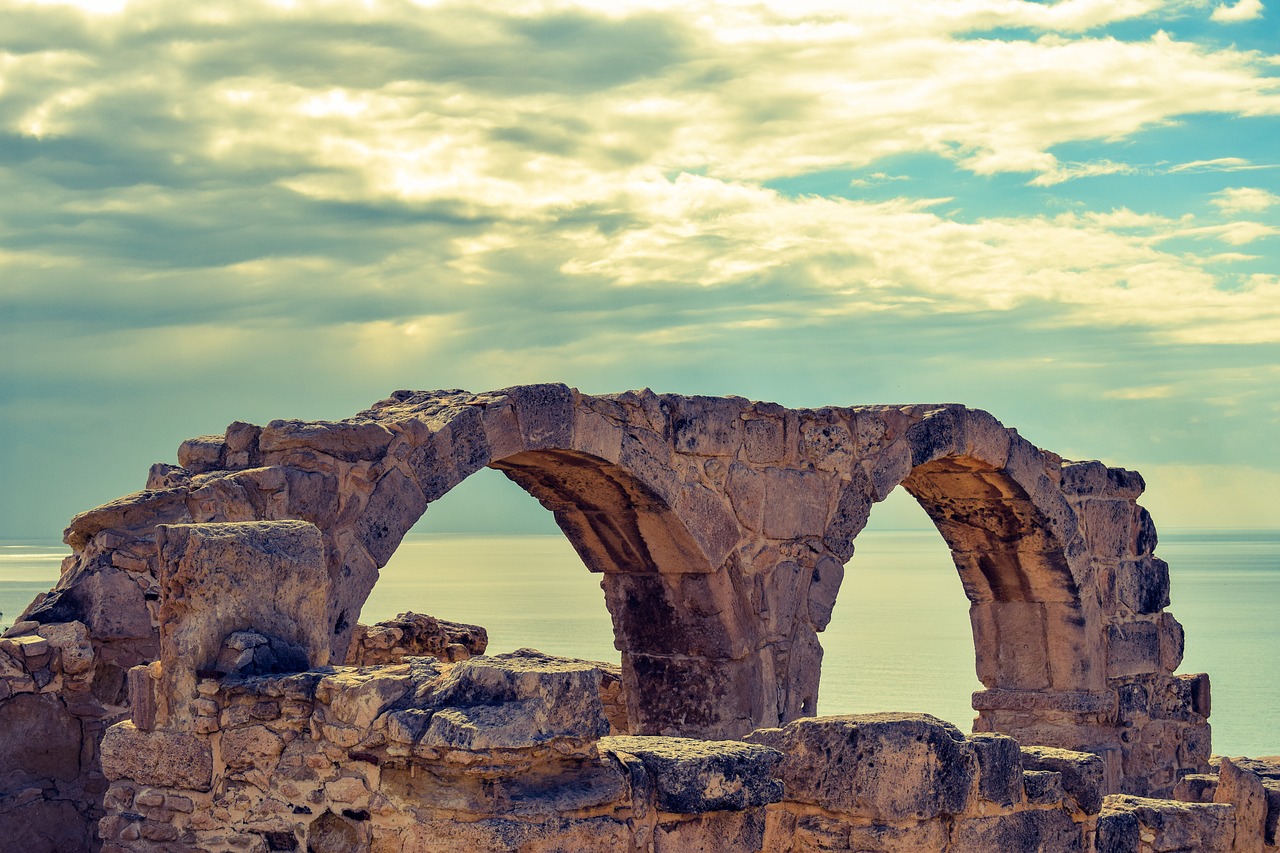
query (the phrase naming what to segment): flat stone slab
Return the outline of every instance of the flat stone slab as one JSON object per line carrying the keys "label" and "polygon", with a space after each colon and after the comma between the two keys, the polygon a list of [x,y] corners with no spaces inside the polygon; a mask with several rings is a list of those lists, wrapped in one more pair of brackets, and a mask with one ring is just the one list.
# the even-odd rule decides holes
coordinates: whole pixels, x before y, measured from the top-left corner
{"label": "flat stone slab", "polygon": [[784,785],[772,774],[782,758],[782,753],[767,747],[734,741],[707,741],[683,738],[654,736],[616,736],[602,738],[599,743],[599,752],[638,758],[654,783],[658,809],[662,811],[689,814],[728,810],[740,810],[782,801]]}

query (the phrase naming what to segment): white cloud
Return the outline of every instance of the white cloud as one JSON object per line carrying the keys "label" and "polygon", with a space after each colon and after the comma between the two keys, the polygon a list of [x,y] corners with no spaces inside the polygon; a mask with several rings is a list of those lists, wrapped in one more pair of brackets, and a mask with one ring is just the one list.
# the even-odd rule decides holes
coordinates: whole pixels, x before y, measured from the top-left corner
{"label": "white cloud", "polygon": [[1051,186],[1074,179],[1114,174],[1131,174],[1137,172],[1137,168],[1128,164],[1118,163],[1108,160],[1083,163],[1055,164],[1051,169],[1044,171],[1028,183],[1033,186]]}
{"label": "white cloud", "polygon": [[1253,20],[1263,17],[1264,7],[1261,0],[1238,0],[1234,5],[1221,4],[1216,7],[1211,15],[1211,20],[1222,23],[1234,23]]}
{"label": "white cloud", "polygon": [[1224,189],[1215,194],[1210,202],[1216,206],[1225,214],[1230,215],[1241,213],[1254,213],[1264,211],[1280,203],[1280,196],[1262,188],[1250,187],[1237,187]]}
{"label": "white cloud", "polygon": [[1253,164],[1247,159],[1236,157],[1223,157],[1206,160],[1191,161],[1168,168],[1168,173],[1191,172],[1218,171],[1225,172],[1277,168],[1273,165],[1261,164]]}

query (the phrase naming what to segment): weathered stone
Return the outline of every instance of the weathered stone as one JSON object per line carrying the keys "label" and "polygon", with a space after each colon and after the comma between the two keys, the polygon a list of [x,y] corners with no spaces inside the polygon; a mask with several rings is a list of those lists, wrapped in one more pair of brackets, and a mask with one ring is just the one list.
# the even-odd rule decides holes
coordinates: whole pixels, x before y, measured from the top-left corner
{"label": "weathered stone", "polygon": [[0,702],[0,780],[4,780],[6,789],[23,788],[27,782],[43,779],[68,781],[76,779],[81,774],[81,723],[70,715],[56,696],[48,695],[18,694]]}
{"label": "weathered stone", "polygon": [[209,791],[212,782],[213,758],[208,739],[197,735],[175,731],[144,732],[127,721],[112,725],[104,735],[101,745],[103,771],[109,780],[126,779],[142,784],[198,791]]}
{"label": "weathered stone", "polygon": [[957,823],[948,853],[990,853],[994,851],[1053,851],[1057,853],[1082,853],[1086,849],[1081,833],[1069,814],[1060,810],[1034,810],[1007,815],[965,820]]}
{"label": "weathered stone", "polygon": [[417,485],[398,470],[392,469],[379,480],[357,525],[357,529],[366,550],[381,567],[388,561],[404,536],[427,508],[427,500]]}
{"label": "weathered stone", "polygon": [[1104,764],[1102,759],[1094,754],[1042,746],[1022,746],[1022,766],[1028,770],[1052,771],[1062,774],[1063,789],[1073,798],[1085,814],[1097,814],[1101,808],[1104,789]]}
{"label": "weathered stone", "polygon": [[[1145,848],[1162,853],[1166,851],[1196,851],[1200,853],[1228,853],[1233,849],[1234,831],[1234,808],[1226,804],[1190,804],[1124,795],[1107,796],[1105,807],[1099,817],[1099,851],[1106,849],[1116,853],[1140,850],[1138,846],[1129,847],[1117,846],[1133,837],[1132,823],[1112,816],[1118,813],[1128,813],[1137,819],[1137,833]],[[1105,849],[1102,843],[1103,825],[1114,823],[1114,829],[1108,829]]]}
{"label": "weathered stone", "polygon": [[527,650],[510,655],[473,659],[456,664],[434,687],[428,701],[436,710],[421,741],[425,745],[469,750],[516,749],[559,740],[586,741],[605,735],[610,729],[599,698],[600,672],[589,663],[549,657]]}
{"label": "weathered stone", "polygon": [[825,556],[819,559],[812,572],[812,582],[809,587],[808,606],[809,619],[816,629],[823,630],[829,623],[839,590],[844,577],[844,566],[837,560],[829,556]]}
{"label": "weathered stone", "polygon": [[968,738],[977,756],[979,768],[979,795],[985,799],[1003,806],[1008,806],[1021,801],[1023,790],[1023,772],[1021,752],[1017,741],[1007,736],[988,733],[978,733]]}
{"label": "weathered stone", "polygon": [[1260,778],[1252,772],[1238,767],[1228,758],[1224,757],[1219,764],[1218,773],[1219,780],[1213,800],[1217,803],[1226,803],[1234,806],[1234,844],[1232,849],[1241,853],[1258,849],[1260,840],[1266,835],[1268,811],[1267,793]]}
{"label": "weathered stone", "polygon": [[1027,802],[1034,805],[1059,804],[1066,796],[1062,783],[1062,775],[1056,772],[1048,771],[1029,770],[1023,772],[1023,787]]}
{"label": "weathered stone", "polygon": [[325,665],[329,655],[327,620],[329,581],[319,530],[305,522],[255,522],[162,527],[159,538],[162,582],[160,656],[162,665],[161,720],[182,720],[181,708],[195,696],[196,671],[214,667],[226,635],[249,628],[297,648],[309,665]]}
{"label": "weathered stone", "polygon": [[783,793],[782,783],[773,776],[782,755],[775,749],[733,741],[705,741],[682,738],[622,736],[601,738],[601,752],[632,755],[640,760],[651,777],[656,794],[656,805],[661,811],[691,814],[722,810],[737,810],[779,802]]}
{"label": "weathered stone", "polygon": [[763,729],[752,733],[747,740],[777,749],[785,755],[779,769],[788,799],[861,818],[888,821],[922,819],[963,812],[969,801],[970,787],[979,768],[975,750],[955,727],[926,714],[868,714],[795,721],[780,729]]}
{"label": "weathered stone", "polygon": [[349,462],[376,459],[394,437],[386,427],[376,422],[352,419],[338,422],[307,422],[296,420],[273,420],[263,428],[257,442],[262,454],[277,453],[293,448],[306,448]]}

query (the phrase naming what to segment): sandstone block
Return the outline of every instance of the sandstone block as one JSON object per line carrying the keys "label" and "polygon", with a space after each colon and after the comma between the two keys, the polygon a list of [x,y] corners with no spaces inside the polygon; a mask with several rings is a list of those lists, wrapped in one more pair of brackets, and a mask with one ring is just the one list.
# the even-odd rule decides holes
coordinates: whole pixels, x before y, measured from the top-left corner
{"label": "sandstone block", "polygon": [[178,731],[143,732],[127,721],[112,725],[104,736],[100,747],[103,771],[109,780],[126,779],[140,784],[199,791],[210,791],[213,772],[213,758],[209,740],[205,737]]}
{"label": "sandstone block", "polygon": [[303,448],[348,462],[377,459],[395,436],[384,426],[374,421],[352,419],[337,422],[288,420],[273,420],[262,429],[258,442],[262,454],[277,453],[295,448]]}
{"label": "sandstone block", "polygon": [[979,770],[976,750],[954,726],[925,714],[884,713],[798,720],[781,729],[760,729],[748,736],[748,741],[776,748],[785,755],[779,768],[788,800],[818,806],[827,810],[879,821],[922,820],[963,812],[968,804],[971,785]]}
{"label": "sandstone block", "polygon": [[1105,765],[1102,759],[1096,754],[1041,746],[1023,746],[1021,750],[1024,769],[1056,772],[1062,775],[1063,788],[1076,802],[1084,814],[1098,814],[1102,804]]}
{"label": "sandstone block", "polygon": [[977,756],[979,773],[979,795],[985,799],[1003,806],[1009,806],[1022,800],[1023,789],[1023,773],[1021,752],[1017,741],[1005,735],[986,733],[977,733],[968,738]]}
{"label": "sandstone block", "polygon": [[304,521],[188,525],[162,527],[158,534],[162,585],[160,653],[162,668],[162,725],[168,720],[181,721],[181,710],[196,694],[196,671],[213,668],[228,634],[250,629],[298,648],[312,667],[325,665],[329,657],[328,606],[329,576],[324,557],[324,545],[318,530]]}
{"label": "sandstone block", "polygon": [[1234,806],[1234,844],[1232,850],[1241,852],[1258,850],[1266,833],[1268,812],[1268,797],[1261,779],[1253,773],[1238,767],[1228,758],[1224,757],[1219,764],[1218,775],[1219,780],[1213,800],[1217,803],[1227,803]]}
{"label": "sandstone block", "polygon": [[[1144,848],[1135,845],[1130,847],[1120,846],[1137,835],[1145,848],[1157,851],[1196,851],[1200,853],[1231,853],[1234,835],[1234,808],[1226,804],[1193,804],[1123,795],[1114,795],[1106,797],[1106,804],[1099,817],[1099,851],[1126,853]],[[1127,813],[1136,819],[1136,825],[1127,819],[1114,817],[1118,813]],[[1104,825],[1109,825],[1105,835],[1104,849]]]}
{"label": "sandstone block", "polygon": [[1005,815],[964,820],[956,824],[949,853],[990,853],[994,851],[1053,851],[1057,853],[1082,853],[1086,850],[1083,832],[1066,811],[1054,809],[1028,811]]}
{"label": "sandstone block", "polygon": [[1062,777],[1060,773],[1049,771],[1040,771],[1030,770],[1023,773],[1023,786],[1027,802],[1034,805],[1051,805],[1061,803],[1066,796],[1062,783]]}
{"label": "sandstone block", "polygon": [[610,731],[599,696],[600,674],[590,663],[554,658],[526,650],[514,654],[468,660],[455,665],[436,685],[426,702],[436,710],[421,741],[424,745],[473,750],[525,748],[555,741],[592,741]]}
{"label": "sandstone block", "polygon": [[642,762],[653,783],[658,810],[667,812],[693,814],[725,810],[739,810],[781,801],[783,793],[782,783],[774,777],[774,771],[782,757],[776,750],[762,746],[732,741],[710,741],[665,737],[622,736],[601,738],[601,752],[633,755]]}
{"label": "sandstone block", "polygon": [[1109,677],[1120,677],[1160,671],[1161,653],[1161,632],[1159,626],[1152,622],[1143,621],[1112,624],[1107,628],[1107,672]]}
{"label": "sandstone block", "polygon": [[762,850],[766,820],[763,808],[746,811],[713,812],[700,814],[696,817],[659,822],[653,830],[653,853],[723,853],[729,851],[752,853]]}

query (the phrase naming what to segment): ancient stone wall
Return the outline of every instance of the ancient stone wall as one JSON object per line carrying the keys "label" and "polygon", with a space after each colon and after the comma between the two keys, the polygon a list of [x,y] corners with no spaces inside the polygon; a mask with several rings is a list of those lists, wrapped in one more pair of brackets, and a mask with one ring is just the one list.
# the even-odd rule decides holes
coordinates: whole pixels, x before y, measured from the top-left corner
{"label": "ancient stone wall", "polygon": [[[154,465],[146,489],[75,517],[65,535],[73,550],[58,584],[8,634],[19,645],[84,625],[87,661],[71,683],[43,675],[40,654],[10,653],[2,689],[45,697],[0,699],[0,713],[26,720],[31,702],[45,702],[66,753],[78,755],[74,780],[67,769],[0,767],[0,824],[21,822],[27,790],[76,807],[86,827],[100,814],[97,745],[101,730],[128,707],[125,672],[158,659],[165,525],[295,520],[314,524],[328,588],[321,615],[306,622],[322,629],[332,661],[342,661],[357,634],[356,619],[381,567],[428,505],[482,466],[500,469],[550,509],[589,569],[600,573],[622,658],[621,692],[633,733],[733,738],[815,713],[822,654],[818,636],[830,618],[853,542],[875,504],[900,484],[921,501],[950,547],[972,608],[977,672],[986,689],[975,696],[978,730],[1009,732],[1025,742],[1095,752],[1104,758],[1104,787],[1140,795],[1167,794],[1180,776],[1208,769],[1208,679],[1174,674],[1181,658],[1181,628],[1169,613],[1167,567],[1153,555],[1156,541],[1150,518],[1135,502],[1143,487],[1139,475],[1093,462],[1073,463],[1038,449],[985,413],[954,405],[835,407],[797,410],[735,398],[682,397],[645,391],[593,397],[557,384],[490,392],[400,392],[344,422],[233,423],[223,434],[184,441],[176,465]],[[257,639],[242,636],[226,655],[257,654]],[[280,640],[296,651],[319,635]],[[320,661],[318,647],[306,646],[308,660]]]}

